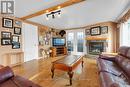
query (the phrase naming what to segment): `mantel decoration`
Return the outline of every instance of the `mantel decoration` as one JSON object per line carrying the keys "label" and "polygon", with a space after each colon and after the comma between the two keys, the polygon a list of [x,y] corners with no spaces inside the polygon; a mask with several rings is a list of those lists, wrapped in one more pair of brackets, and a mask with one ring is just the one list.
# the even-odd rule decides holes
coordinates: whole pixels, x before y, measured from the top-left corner
{"label": "mantel decoration", "polygon": [[101,27],[99,26],[95,27],[92,27],[91,30],[91,36],[100,35],[101,33]]}
{"label": "mantel decoration", "polygon": [[101,34],[107,34],[108,32],[108,26],[105,26],[101,27]]}
{"label": "mantel decoration", "polygon": [[90,35],[91,34],[90,29],[86,29],[85,31],[86,35]]}
{"label": "mantel decoration", "polygon": [[9,28],[13,28],[13,19],[7,18],[3,18],[2,21],[2,27]]}
{"label": "mantel decoration", "polygon": [[63,30],[62,29],[59,33],[61,36],[62,37],[67,33]]}

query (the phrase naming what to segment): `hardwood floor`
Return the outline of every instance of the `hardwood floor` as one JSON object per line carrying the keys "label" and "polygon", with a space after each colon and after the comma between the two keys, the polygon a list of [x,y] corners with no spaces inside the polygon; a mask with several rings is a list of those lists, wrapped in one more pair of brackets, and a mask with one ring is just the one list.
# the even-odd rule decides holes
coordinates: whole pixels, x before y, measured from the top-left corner
{"label": "hardwood floor", "polygon": [[[16,74],[24,77],[28,79],[29,79],[35,83],[36,83],[43,87],[66,87],[69,83],[69,78],[66,72],[58,70],[55,71],[55,75],[53,79],[51,77],[51,62],[57,59],[62,58],[62,56],[60,57],[52,58],[36,60],[33,60],[25,63],[20,66],[13,67],[13,69],[15,73]],[[97,68],[96,61],[94,59],[84,58],[84,65],[83,70],[81,64],[74,70],[73,83],[73,85],[69,87],[100,87],[99,84],[98,70]]]}

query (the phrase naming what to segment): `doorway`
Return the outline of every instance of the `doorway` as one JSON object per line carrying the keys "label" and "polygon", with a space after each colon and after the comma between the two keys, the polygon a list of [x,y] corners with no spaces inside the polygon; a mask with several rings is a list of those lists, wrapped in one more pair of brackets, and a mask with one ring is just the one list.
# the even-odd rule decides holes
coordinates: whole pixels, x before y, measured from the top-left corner
{"label": "doorway", "polygon": [[70,54],[76,55],[74,54],[78,55],[85,54],[86,51],[84,50],[86,49],[85,44],[85,31],[83,30],[68,30],[66,31],[67,33],[66,37],[67,41],[67,45],[68,51]]}
{"label": "doorway", "polygon": [[34,59],[38,59],[38,27],[30,24],[25,23],[24,22],[22,26],[23,40],[23,44],[24,58],[24,62],[26,62]]}

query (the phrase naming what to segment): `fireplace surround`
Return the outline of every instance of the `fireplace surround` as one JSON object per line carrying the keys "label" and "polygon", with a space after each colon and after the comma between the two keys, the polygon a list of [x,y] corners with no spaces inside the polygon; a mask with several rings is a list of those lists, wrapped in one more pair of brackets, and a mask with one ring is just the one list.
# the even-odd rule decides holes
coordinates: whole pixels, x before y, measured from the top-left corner
{"label": "fireplace surround", "polygon": [[106,46],[107,48],[106,41],[107,40],[97,40],[93,41],[88,41],[88,53],[93,55],[97,55],[103,53],[101,52],[106,52]]}

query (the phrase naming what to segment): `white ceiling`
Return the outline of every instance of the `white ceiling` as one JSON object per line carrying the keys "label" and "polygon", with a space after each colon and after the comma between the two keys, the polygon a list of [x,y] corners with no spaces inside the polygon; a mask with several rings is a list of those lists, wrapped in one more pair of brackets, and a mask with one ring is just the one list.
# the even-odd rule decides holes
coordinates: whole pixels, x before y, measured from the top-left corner
{"label": "white ceiling", "polygon": [[[130,0],[86,0],[86,1],[61,9],[61,16],[59,19],[58,17],[54,19],[46,20],[46,14],[42,15],[29,19],[30,20],[34,22],[36,22],[53,28],[62,29],[74,28],[79,27],[83,27],[88,25],[93,24],[100,22],[109,21],[115,21],[128,6],[129,4],[130,6]],[[16,15],[17,17],[21,17],[38,11],[61,3],[68,0],[16,0]]]}
{"label": "white ceiling", "polygon": [[64,2],[68,0],[15,0],[15,13],[16,17],[21,17],[26,16],[41,10],[51,7]]}

